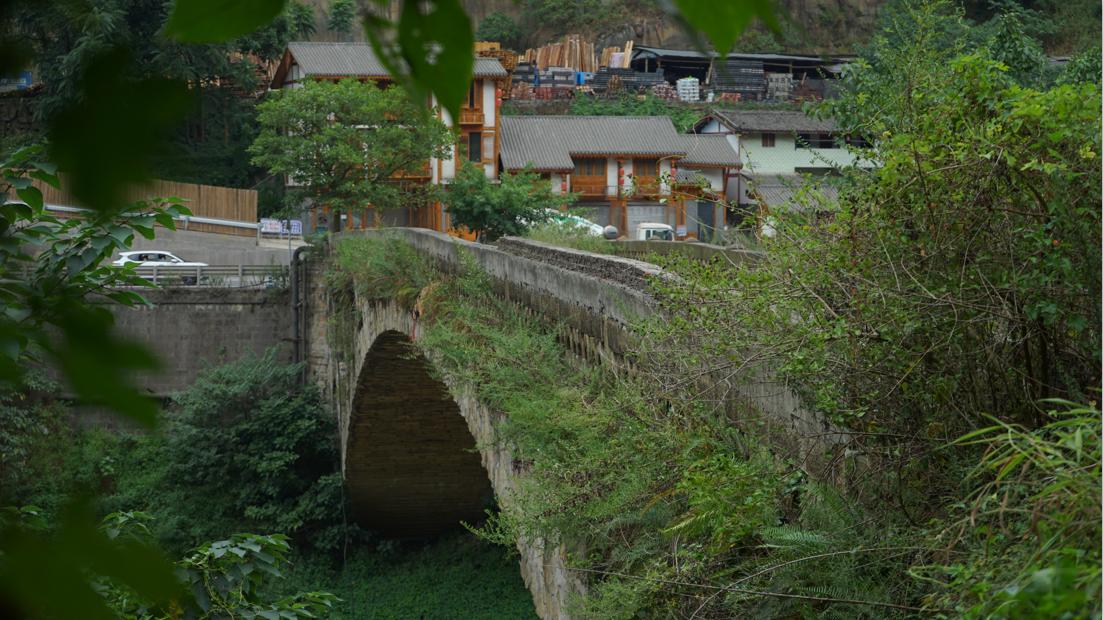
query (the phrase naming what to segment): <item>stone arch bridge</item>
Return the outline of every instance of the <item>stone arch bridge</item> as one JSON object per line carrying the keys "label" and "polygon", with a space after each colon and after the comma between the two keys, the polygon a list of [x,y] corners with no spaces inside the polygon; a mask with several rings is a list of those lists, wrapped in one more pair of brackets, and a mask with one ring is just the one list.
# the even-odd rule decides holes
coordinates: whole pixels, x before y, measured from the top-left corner
{"label": "stone arch bridge", "polygon": [[[495,439],[496,414],[478,400],[471,390],[436,371],[433,362],[413,345],[419,330],[417,308],[394,301],[354,299],[356,322],[350,335],[352,354],[339,355],[330,344],[330,293],[315,269],[298,268],[305,284],[297,294],[307,309],[296,318],[300,359],[307,359],[311,375],[338,411],[342,446],[342,464],[353,515],[364,526],[396,536],[432,535],[462,522],[478,521],[492,501],[507,502],[521,474],[508,447]],[[497,293],[516,303],[520,312],[536,312],[561,325],[562,338],[574,354],[592,363],[620,364],[633,345],[632,322],[658,310],[647,286],[648,277],[671,277],[654,265],[630,259],[599,255],[507,237],[492,246],[467,242],[422,229],[390,229],[444,271],[456,269],[461,251],[468,252],[490,277]],[[546,548],[538,540],[519,543],[522,573],[542,618],[565,618],[563,607],[570,594],[584,592],[584,583],[566,568],[564,549]],[[738,392],[782,430],[792,430],[791,437],[825,436],[826,425],[801,408],[789,391],[762,381],[740,387]],[[827,446],[792,445],[803,453],[831,448]]]}
{"label": "stone arch bridge", "polygon": [[[332,292],[327,289],[323,261],[293,260],[290,292],[187,288],[156,291],[149,296],[154,306],[115,311],[122,332],[150,344],[171,370],[145,382],[150,393],[161,396],[186,387],[205,365],[227,361],[283,343],[288,358],[307,361],[309,379],[319,385],[339,415],[342,464],[354,517],[366,526],[398,536],[426,536],[480,517],[492,500],[504,505],[523,475],[508,448],[494,436],[498,415],[478,400],[471,389],[436,371],[433,361],[414,346],[419,328],[416,308],[395,300],[354,299],[355,321],[345,321],[352,352],[341,354],[330,344]],[[467,242],[424,229],[388,229],[445,271],[457,269],[464,251],[486,271],[496,292],[515,303],[519,312],[534,312],[561,326],[562,338],[574,354],[591,363],[619,365],[633,346],[632,320],[659,311],[646,280],[653,277],[671,277],[652,264],[507,238],[490,245]],[[770,428],[769,441],[809,468],[827,471],[846,439],[803,408],[785,386],[769,381],[767,372],[753,373],[717,388],[736,396],[730,407],[733,421],[749,409]],[[563,548],[547,548],[539,540],[519,543],[521,571],[541,618],[565,618],[564,605],[570,594],[584,592],[584,583],[567,569]]]}

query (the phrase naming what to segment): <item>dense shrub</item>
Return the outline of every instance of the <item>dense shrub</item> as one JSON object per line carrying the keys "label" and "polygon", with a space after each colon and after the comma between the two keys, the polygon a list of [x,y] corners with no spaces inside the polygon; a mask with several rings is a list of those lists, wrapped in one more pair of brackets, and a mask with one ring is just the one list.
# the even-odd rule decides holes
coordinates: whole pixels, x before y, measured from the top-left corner
{"label": "dense shrub", "polygon": [[286,534],[296,541],[296,547],[335,550],[344,540],[342,481],[339,469],[335,418],[322,407],[316,388],[300,385],[301,366],[277,362],[274,349],[260,357],[248,358],[203,372],[193,385],[173,399],[161,437],[126,438],[128,449],[121,465],[118,493],[110,500],[111,506],[143,509],[157,516],[152,527],[173,549],[182,549],[238,531]]}

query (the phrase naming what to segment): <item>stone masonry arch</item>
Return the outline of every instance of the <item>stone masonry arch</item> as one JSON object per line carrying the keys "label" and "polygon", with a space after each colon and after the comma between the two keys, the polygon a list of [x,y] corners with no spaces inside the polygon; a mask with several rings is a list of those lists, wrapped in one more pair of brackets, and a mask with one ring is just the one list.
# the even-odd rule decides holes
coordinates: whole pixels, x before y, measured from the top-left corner
{"label": "stone masonry arch", "polygon": [[[472,392],[431,371],[433,362],[414,345],[418,335],[417,312],[395,300],[355,300],[354,321],[344,322],[349,332],[338,335],[350,352],[344,356],[331,349],[321,384],[338,410],[342,466],[354,519],[361,523],[395,536],[427,536],[463,521],[482,518],[487,501],[492,498],[507,506],[522,474],[509,448],[496,437],[495,426],[501,416],[484,405]],[[565,609],[568,598],[586,591],[580,579],[566,568],[566,551],[561,547],[548,547],[540,541],[518,541],[520,572],[531,593],[538,616],[546,620],[568,618]],[[463,471],[419,463],[405,451],[431,458],[436,453]],[[421,496],[434,489],[435,480],[441,483],[437,489],[452,499],[441,502]],[[420,411],[404,422],[386,421],[388,414],[403,417],[402,410]],[[387,459],[406,459],[408,471],[394,469]],[[474,480],[490,485],[491,497],[485,496]],[[417,421],[431,420],[425,429],[417,428]],[[436,434],[421,432],[430,428],[440,428]],[[388,470],[393,480],[379,473]]]}
{"label": "stone masonry arch", "polygon": [[432,536],[457,527],[461,522],[478,523],[493,502],[493,493],[474,440],[448,387],[432,374],[431,363],[414,346],[408,335],[394,329],[381,332],[364,355],[351,407],[345,461],[345,480],[353,520],[371,530],[397,537]]}

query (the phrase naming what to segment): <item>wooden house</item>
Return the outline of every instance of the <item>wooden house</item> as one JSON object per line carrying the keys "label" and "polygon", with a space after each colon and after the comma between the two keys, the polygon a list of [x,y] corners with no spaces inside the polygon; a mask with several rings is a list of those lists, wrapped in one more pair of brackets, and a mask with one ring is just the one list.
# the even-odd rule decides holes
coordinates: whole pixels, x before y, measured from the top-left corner
{"label": "wooden house", "polygon": [[[497,161],[500,145],[500,113],[501,95],[509,76],[497,58],[476,57],[474,67],[474,77],[457,119],[438,106],[434,97],[428,103],[447,127],[458,128],[458,138],[450,158],[433,158],[428,164],[426,174],[420,182],[446,185],[454,178],[458,162],[462,159],[481,164],[488,178],[497,178]],[[340,42],[294,42],[289,44],[275,72],[271,85],[273,89],[297,87],[305,80],[338,80],[351,78],[385,84],[391,82],[391,76],[367,43]],[[418,208],[405,209],[405,213],[388,214],[387,220],[392,224],[425,227],[443,231],[448,229],[447,216],[438,202]],[[368,218],[361,213],[353,225],[366,226]]]}

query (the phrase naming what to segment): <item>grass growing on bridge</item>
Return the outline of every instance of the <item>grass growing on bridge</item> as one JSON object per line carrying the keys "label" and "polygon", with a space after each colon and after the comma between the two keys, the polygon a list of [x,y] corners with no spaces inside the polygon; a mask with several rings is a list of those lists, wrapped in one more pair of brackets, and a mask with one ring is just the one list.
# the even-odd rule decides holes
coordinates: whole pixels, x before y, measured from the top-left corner
{"label": "grass growing on bridge", "polygon": [[[1005,617],[1057,617],[1064,612],[1098,607],[1099,412],[1094,405],[1078,408],[1066,402],[1046,404],[1052,424],[1033,429],[1003,423],[969,438],[969,447],[943,446],[931,453],[959,456],[942,471],[965,478],[960,488],[935,496],[915,479],[897,481],[896,493],[908,495],[913,506],[930,503],[924,522],[910,522],[890,484],[874,475],[843,492],[808,479],[801,466],[770,453],[757,437],[745,435],[701,399],[662,390],[672,382],[607,368],[582,366],[557,342],[557,325],[528,315],[494,292],[491,281],[469,260],[457,274],[436,273],[399,241],[382,238],[339,249],[334,278],[371,299],[400,293],[421,311],[419,346],[448,375],[506,417],[497,429],[526,473],[515,496],[481,532],[485,538],[508,544],[534,536],[567,543],[573,568],[590,581],[589,596],[575,605],[573,618],[696,617],[832,618],[987,617],[994,605],[1019,610]],[[709,265],[685,272],[719,291],[732,291],[728,274]],[[665,354],[686,367],[702,363],[700,347],[670,347]],[[696,337],[683,313],[674,312],[671,328]],[[680,300],[687,309],[702,293],[697,289]],[[650,344],[668,345],[660,336]],[[386,266],[376,274],[370,264]]]}
{"label": "grass growing on bridge", "polygon": [[[804,489],[801,480],[758,445],[735,431],[727,420],[704,405],[666,400],[642,379],[607,367],[588,367],[573,359],[557,339],[557,326],[528,315],[494,292],[487,275],[469,260],[457,275],[433,274],[397,239],[351,239],[338,246],[330,281],[353,287],[361,297],[381,298],[422,285],[415,299],[422,318],[418,344],[454,382],[472,387],[483,402],[506,415],[498,430],[527,471],[515,496],[481,533],[491,540],[511,545],[520,537],[538,536],[587,553],[572,557],[573,566],[593,584],[589,598],[576,602],[577,618],[630,618],[638,613],[687,614],[700,607],[707,617],[731,617],[737,610],[757,609],[768,615],[798,615],[802,602],[719,594],[708,585],[735,575],[752,575],[769,562],[783,561],[822,545],[860,545],[850,525],[865,517],[822,489]],[[747,580],[753,588],[787,588],[804,579],[840,598],[851,593],[862,600],[889,601],[893,584],[876,578],[893,563],[875,554],[858,562],[846,558],[822,562],[811,578],[797,570],[774,570]],[[850,607],[854,617],[864,615],[864,607]],[[799,494],[806,500],[799,507],[790,498]]]}

